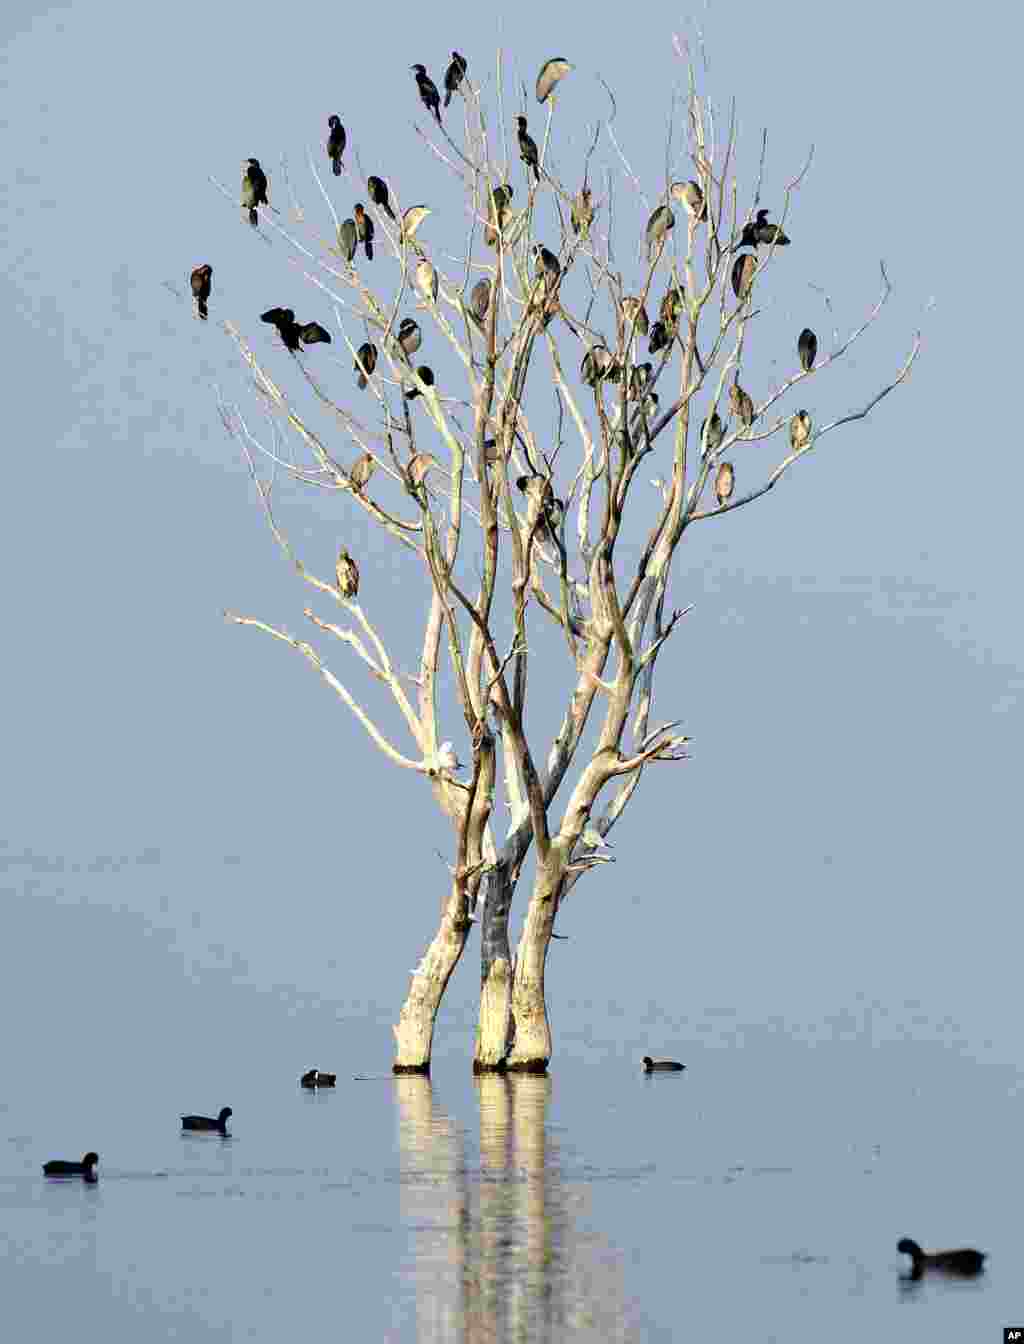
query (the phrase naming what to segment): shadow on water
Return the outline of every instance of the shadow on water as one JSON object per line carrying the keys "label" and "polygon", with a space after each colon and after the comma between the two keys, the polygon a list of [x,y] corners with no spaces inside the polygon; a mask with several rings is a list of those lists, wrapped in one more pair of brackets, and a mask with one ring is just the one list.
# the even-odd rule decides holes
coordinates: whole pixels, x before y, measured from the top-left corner
{"label": "shadow on water", "polygon": [[479,1168],[467,1162],[467,1139],[434,1099],[429,1079],[408,1076],[397,1083],[401,1177],[401,1213],[409,1239],[409,1256],[400,1271],[413,1293],[417,1338],[473,1342],[505,1339],[622,1338],[626,1308],[621,1263],[608,1244],[581,1225],[587,1202],[584,1186],[564,1182],[558,1146],[547,1125],[552,1080],[533,1076],[483,1076],[475,1079],[479,1121]]}

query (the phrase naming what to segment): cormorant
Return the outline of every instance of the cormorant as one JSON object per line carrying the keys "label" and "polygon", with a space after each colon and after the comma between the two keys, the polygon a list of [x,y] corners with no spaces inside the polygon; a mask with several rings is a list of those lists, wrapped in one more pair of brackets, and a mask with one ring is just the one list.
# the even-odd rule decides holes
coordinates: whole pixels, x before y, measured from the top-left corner
{"label": "cormorant", "polygon": [[674,334],[678,321],[679,316],[683,309],[685,296],[681,287],[675,283],[671,283],[661,301],[659,311],[659,317],[670,333]]}
{"label": "cormorant", "polygon": [[326,147],[328,156],[331,160],[334,176],[340,176],[342,172],[342,158],[346,145],[346,132],[338,117],[335,113],[328,118],[329,133]]}
{"label": "cormorant", "polygon": [[653,365],[649,362],[634,365],[631,373],[629,393],[630,398],[635,399],[641,396],[650,381],[653,371]]}
{"label": "cormorant", "polygon": [[600,380],[607,376],[612,362],[610,353],[604,345],[595,345],[586,352],[581,363],[580,371],[582,380],[590,387],[595,388]]}
{"label": "cormorant", "polygon": [[369,197],[372,203],[385,211],[394,222],[396,218],[389,201],[389,195],[387,185],[379,176],[371,175],[367,181],[367,188]]}
{"label": "cormorant", "polygon": [[621,306],[624,322],[628,332],[635,324],[635,331],[641,335],[647,335],[649,331],[649,320],[645,309],[640,299],[636,297],[626,296],[621,300]]}
{"label": "cormorant", "polygon": [[719,465],[714,484],[714,490],[719,506],[725,505],[733,494],[735,479],[734,469],[731,463],[724,462]]}
{"label": "cormorant", "polygon": [[415,282],[418,290],[428,302],[436,302],[439,284],[437,270],[426,258],[422,258],[417,264],[415,271]]}
{"label": "cormorant", "polygon": [[424,65],[419,63],[410,67],[415,73],[418,88],[420,97],[428,111],[434,115],[439,125],[441,124],[440,103],[439,93],[436,86],[427,73]]}
{"label": "cormorant", "polygon": [[56,1159],[46,1162],[43,1167],[44,1174],[48,1177],[60,1177],[81,1176],[87,1183],[95,1183],[96,1179],[95,1168],[98,1162],[98,1155],[94,1152],[87,1152],[79,1162]]}
{"label": "cormorant", "polygon": [[350,481],[355,489],[360,491],[364,489],[376,469],[377,463],[371,452],[366,451],[355,460],[349,472]]}
{"label": "cormorant", "polygon": [[656,253],[663,244],[667,234],[674,226],[674,216],[667,205],[663,204],[656,208],[652,213],[648,221],[646,229],[646,240],[648,252],[648,262],[652,261]]}
{"label": "cormorant", "polygon": [[[413,400],[421,395],[420,389],[411,378],[405,378],[403,382],[403,394],[407,400]],[[415,371],[423,384],[429,388],[434,386],[434,376],[432,371],[427,365],[421,365]]]}
{"label": "cormorant", "polygon": [[401,234],[403,238],[411,240],[415,235],[423,221],[432,212],[429,208],[421,205],[408,208],[403,214],[401,229]]}
{"label": "cormorant", "polygon": [[690,217],[700,222],[707,220],[707,204],[702,189],[696,181],[691,181],[674,183],[671,188],[671,196],[681,203]]}
{"label": "cormorant", "polygon": [[673,339],[664,322],[659,320],[650,327],[649,342],[649,353],[656,354],[670,346]]}
{"label": "cormorant", "polygon": [[791,419],[789,429],[790,443],[794,453],[807,445],[811,438],[812,426],[811,418],[806,410],[799,410]]}
{"label": "cormorant", "polygon": [[364,244],[366,259],[371,262],[373,258],[373,249],[374,225],[372,220],[366,213],[362,203],[356,203],[354,207],[354,219],[358,240]]}
{"label": "cormorant", "polygon": [[534,250],[536,261],[535,269],[538,276],[544,275],[548,289],[556,287],[559,281],[561,273],[560,263],[554,253],[540,244],[534,244]]}
{"label": "cormorant", "polygon": [[181,1126],[183,1130],[198,1131],[215,1131],[226,1134],[226,1123],[233,1113],[231,1107],[223,1107],[217,1118],[198,1115],[185,1115],[181,1117]]}
{"label": "cormorant", "polygon": [[302,1075],[300,1079],[300,1086],[307,1089],[315,1089],[317,1085],[317,1079],[318,1071],[314,1068]]}
{"label": "cormorant", "polygon": [[736,257],[732,266],[731,281],[734,293],[738,299],[745,299],[749,294],[757,267],[757,259],[753,254],[745,253]]}
{"label": "cormorant", "polygon": [[398,343],[405,354],[412,355],[419,349],[422,341],[421,329],[415,320],[407,317],[400,324],[397,337]]}
{"label": "cormorant", "polygon": [[262,204],[269,206],[268,193],[268,180],[257,159],[250,158],[243,162],[243,173],[241,187],[241,207],[248,209],[250,225],[254,228],[258,228],[258,213],[256,207]]}
{"label": "cormorant", "polygon": [[374,371],[376,365],[378,353],[376,346],[370,342],[364,342],[357,351],[358,358],[353,365],[357,376],[357,385],[362,390],[367,386],[368,378]]}
{"label": "cormorant", "polygon": [[716,410],[709,419],[705,419],[701,424],[700,437],[703,452],[707,455],[713,454],[720,446],[725,436],[723,424]]}
{"label": "cormorant", "polygon": [[474,285],[470,295],[470,315],[482,331],[483,331],[490,300],[491,288],[491,280],[485,276]]}
{"label": "cormorant", "polygon": [[536,87],[536,96],[539,103],[543,104],[552,93],[559,81],[573,69],[572,65],[563,58],[552,58],[543,65],[538,76]]}
{"label": "cormorant", "polygon": [[294,353],[300,349],[300,342],[304,345],[316,343],[331,343],[331,336],[317,321],[300,324],[295,321],[294,311],[290,309],[272,308],[261,315],[261,320],[275,327],[286,347]]}
{"label": "cormorant", "polygon": [[494,247],[498,240],[498,229],[504,229],[510,209],[513,192],[513,187],[509,184],[503,184],[493,189],[490,195],[488,214],[488,223],[485,229],[485,244],[490,247]]}
{"label": "cormorant", "polygon": [[[336,576],[337,586],[342,596],[347,599],[353,599],[358,596],[359,584],[359,570],[356,562],[347,549],[343,547],[336,562]],[[354,479],[356,470],[355,465],[351,473]]]}
{"label": "cormorant", "polygon": [[909,1277],[913,1280],[919,1280],[928,1270],[962,1277],[975,1277],[983,1271],[986,1254],[971,1248],[926,1252],[912,1239],[902,1238],[897,1246],[897,1252],[911,1256],[912,1264]]}
{"label": "cormorant", "polygon": [[804,328],[800,334],[798,341],[798,353],[801,366],[805,371],[809,371],[813,368],[816,358],[818,341],[815,334],[810,328]]}
{"label": "cormorant", "polygon": [[753,423],[755,417],[753,401],[746,391],[736,381],[729,390],[729,403],[731,408],[740,420],[744,427],[749,428]]}
{"label": "cormorant", "polygon": [[657,1061],[648,1056],[644,1056],[642,1061],[643,1071],[649,1073],[656,1071],[683,1071],[687,1067],[683,1064],[675,1061],[661,1060]]}
{"label": "cormorant", "polygon": [[412,457],[406,467],[406,475],[412,487],[418,487],[422,484],[431,468],[439,466],[439,464],[432,454],[419,452]]}
{"label": "cormorant", "polygon": [[207,305],[211,292],[212,268],[209,264],[204,264],[193,269],[190,278],[191,291],[196,301],[196,309],[198,317],[204,320],[208,319],[208,309]]}
{"label": "cormorant", "polygon": [[444,80],[445,90],[444,106],[448,108],[452,96],[457,90],[465,77],[468,67],[466,59],[457,52],[453,50],[451,62],[447,68]]}
{"label": "cormorant", "polygon": [[540,177],[538,151],[536,143],[527,131],[527,118],[520,114],[517,118],[518,128],[517,135],[521,159],[527,167],[533,169],[535,180],[539,183]]}
{"label": "cormorant", "polygon": [[738,247],[751,246],[756,248],[761,245],[789,246],[790,240],[778,225],[767,223],[767,217],[770,212],[766,209],[759,209],[756,215],[755,221],[747,223],[744,227]]}
{"label": "cormorant", "polygon": [[342,222],[339,228],[339,246],[342,254],[347,262],[351,263],[354,258],[358,244],[358,236],[355,221],[349,218]]}
{"label": "cormorant", "polygon": [[590,227],[594,216],[594,211],[591,203],[592,191],[588,186],[584,185],[573,201],[571,209],[571,221],[573,230],[576,235],[588,240]]}

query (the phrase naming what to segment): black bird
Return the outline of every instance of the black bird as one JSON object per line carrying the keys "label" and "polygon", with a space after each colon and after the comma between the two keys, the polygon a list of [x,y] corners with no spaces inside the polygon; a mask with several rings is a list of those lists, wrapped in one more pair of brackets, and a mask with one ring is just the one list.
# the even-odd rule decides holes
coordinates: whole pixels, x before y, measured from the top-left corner
{"label": "black bird", "polygon": [[491,280],[485,276],[475,284],[470,295],[470,315],[482,331],[483,329],[490,301],[491,289]]}
{"label": "black bird", "polygon": [[709,455],[717,451],[724,439],[725,433],[721,419],[716,410],[710,418],[703,421],[700,430],[700,438],[704,454]]}
{"label": "black bird", "polygon": [[770,212],[765,209],[757,210],[755,221],[745,224],[739,244],[740,247],[765,245],[788,246],[791,240],[778,225],[767,223],[767,217]]}
{"label": "black bird", "polygon": [[649,353],[656,354],[669,347],[673,339],[664,322],[659,320],[650,327],[649,342]]}
{"label": "black bird", "polygon": [[665,1060],[654,1060],[648,1056],[644,1056],[642,1062],[644,1073],[650,1073],[656,1071],[682,1071],[687,1067],[683,1064],[678,1062]]}
{"label": "black bird", "polygon": [[296,353],[300,347],[300,342],[305,345],[316,343],[331,343],[331,336],[318,322],[299,324],[295,321],[294,311],[290,309],[272,308],[261,315],[261,321],[274,325],[287,349]]}
{"label": "black bird", "polygon": [[592,192],[588,185],[584,185],[573,201],[571,209],[571,222],[574,233],[588,240],[590,227],[594,216],[594,210],[592,204]]}
{"label": "black bird", "polygon": [[518,126],[518,140],[521,159],[528,169],[532,167],[536,181],[540,181],[539,161],[537,145],[527,130],[527,118],[520,114],[517,118]]}
{"label": "black bird", "polygon": [[328,156],[331,160],[334,176],[340,176],[342,172],[342,157],[346,144],[346,132],[336,113],[328,118],[329,133],[326,147]]}
{"label": "black bird", "polygon": [[925,1252],[913,1239],[905,1238],[898,1243],[897,1252],[911,1256],[912,1262],[909,1279],[918,1280],[928,1271],[973,1278],[982,1272],[986,1255],[972,1248]]}
{"label": "black bird", "polygon": [[80,1162],[61,1160],[51,1160],[44,1164],[43,1171],[47,1177],[63,1177],[80,1176],[90,1183],[94,1183],[96,1179],[95,1167],[98,1162],[98,1155],[94,1152],[87,1152]]}
{"label": "black bird", "polygon": [[745,299],[749,294],[757,267],[756,257],[752,254],[745,253],[736,257],[731,271],[731,282],[734,293],[738,299]]}
{"label": "black bird", "polygon": [[543,274],[546,280],[546,284],[549,289],[557,286],[561,272],[560,264],[555,254],[545,247],[535,243],[534,248],[536,260],[536,271],[539,276]]}
{"label": "black bird", "polygon": [[398,343],[406,355],[412,355],[419,349],[422,341],[421,329],[415,320],[407,317],[400,324],[397,337]]}
{"label": "black bird", "polygon": [[446,92],[443,106],[448,107],[452,96],[460,86],[466,74],[468,67],[466,59],[457,52],[453,50],[452,59],[445,74],[444,83]]}
{"label": "black bird", "polygon": [[354,365],[354,370],[357,376],[357,384],[360,389],[365,389],[368,381],[368,376],[374,372],[376,365],[378,353],[376,346],[369,342],[365,342],[357,351],[358,358]]}
{"label": "black bird", "polygon": [[424,64],[416,64],[410,67],[415,73],[420,97],[429,112],[434,115],[439,125],[441,124],[440,103],[440,97],[436,86],[427,73]]}
{"label": "black bird", "polygon": [[262,204],[269,206],[268,192],[268,180],[257,159],[250,158],[243,162],[243,174],[241,186],[241,206],[248,209],[250,225],[254,228],[258,228],[258,213],[256,207]]}
{"label": "black bird", "polygon": [[348,218],[339,226],[339,244],[342,254],[349,263],[353,261],[358,245],[358,235],[354,219]]}
{"label": "black bird", "polygon": [[191,291],[196,301],[196,310],[199,317],[205,321],[208,317],[208,309],[207,305],[211,292],[212,268],[208,263],[194,268],[190,277]]}
{"label": "black bird", "polygon": [[384,210],[394,222],[396,218],[389,201],[389,195],[387,185],[379,176],[369,176],[367,183],[368,194],[372,203]]}
{"label": "black bird", "polygon": [[337,1075],[318,1071],[317,1074],[317,1082],[319,1087],[326,1087],[330,1088],[335,1086]]}
{"label": "black bird", "polygon": [[196,1131],[214,1131],[226,1134],[226,1123],[233,1113],[231,1107],[223,1107],[217,1118],[198,1115],[186,1115],[181,1117],[181,1126],[183,1130]]}
{"label": "black bird", "polygon": [[307,1089],[315,1089],[317,1085],[318,1072],[315,1068],[302,1075],[300,1079],[300,1086]]}
{"label": "black bird", "polygon": [[801,366],[805,371],[809,371],[813,368],[816,358],[818,341],[815,334],[810,328],[804,328],[800,334],[798,341],[798,353]]}
{"label": "black bird", "polygon": [[332,343],[330,334],[323,326],[314,321],[299,325],[298,330],[299,339],[305,345],[317,343]]}
{"label": "black bird", "polygon": [[357,203],[354,207],[354,219],[358,240],[363,242],[367,260],[372,261],[373,257],[373,246],[374,228],[373,221],[366,213],[362,203]]}
{"label": "black bird", "polygon": [[[418,366],[416,372],[422,382],[428,387],[434,387],[434,376],[432,370],[427,366]],[[407,400],[412,400],[421,395],[420,390],[413,380],[409,379],[403,382],[403,392]]]}
{"label": "black bird", "polygon": [[601,379],[608,377],[612,364],[610,353],[604,345],[595,345],[588,350],[582,359],[580,372],[582,380],[590,387],[595,388]]}

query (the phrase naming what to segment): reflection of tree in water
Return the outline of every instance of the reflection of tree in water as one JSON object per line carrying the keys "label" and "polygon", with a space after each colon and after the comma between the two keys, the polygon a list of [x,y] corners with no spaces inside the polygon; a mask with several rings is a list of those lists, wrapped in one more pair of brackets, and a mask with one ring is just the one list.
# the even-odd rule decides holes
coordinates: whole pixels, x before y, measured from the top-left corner
{"label": "reflection of tree in water", "polygon": [[402,1171],[402,1220],[410,1235],[410,1258],[400,1269],[404,1279],[412,1281],[418,1340],[484,1344],[491,1341],[620,1340],[627,1339],[621,1257],[578,1225],[585,1187],[563,1185],[558,1147],[546,1128],[551,1079],[527,1075],[484,1075],[477,1078],[480,1132],[480,1171],[467,1165],[463,1136],[452,1119],[434,1101],[429,1079],[412,1075],[396,1080]]}

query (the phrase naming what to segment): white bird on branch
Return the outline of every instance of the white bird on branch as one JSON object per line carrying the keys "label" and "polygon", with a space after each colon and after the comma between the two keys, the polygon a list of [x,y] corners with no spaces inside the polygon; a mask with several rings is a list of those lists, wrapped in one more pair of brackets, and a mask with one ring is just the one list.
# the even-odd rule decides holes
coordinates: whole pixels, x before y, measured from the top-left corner
{"label": "white bird on branch", "polygon": [[439,769],[444,771],[455,772],[463,768],[462,763],[458,760],[452,740],[442,742],[436,753],[436,762]]}

